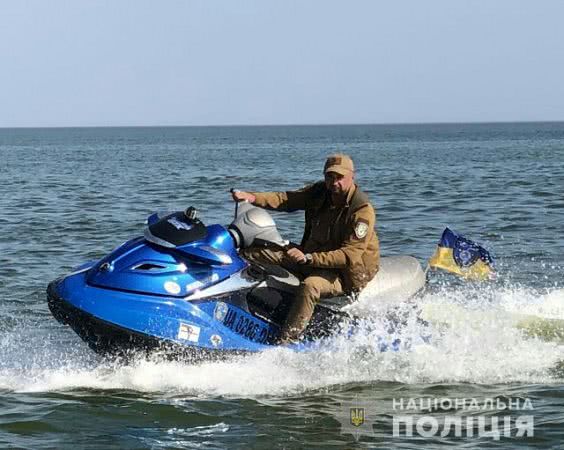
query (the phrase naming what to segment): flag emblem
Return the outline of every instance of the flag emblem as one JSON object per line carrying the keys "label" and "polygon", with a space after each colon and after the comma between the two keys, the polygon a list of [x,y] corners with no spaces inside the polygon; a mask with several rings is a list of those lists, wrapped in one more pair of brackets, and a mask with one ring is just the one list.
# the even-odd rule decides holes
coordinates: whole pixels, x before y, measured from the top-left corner
{"label": "flag emblem", "polygon": [[480,280],[491,278],[495,275],[493,258],[488,251],[481,246],[453,231],[446,227],[443,233],[435,253],[429,261],[429,267],[442,269],[462,276],[469,279]]}

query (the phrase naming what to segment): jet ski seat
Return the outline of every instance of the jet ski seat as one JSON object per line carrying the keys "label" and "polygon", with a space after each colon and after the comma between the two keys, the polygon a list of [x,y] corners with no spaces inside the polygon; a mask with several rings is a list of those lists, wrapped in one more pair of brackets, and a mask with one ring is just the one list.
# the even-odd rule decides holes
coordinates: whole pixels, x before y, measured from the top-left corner
{"label": "jet ski seat", "polygon": [[252,305],[259,313],[271,314],[281,305],[285,297],[292,297],[295,293],[301,281],[294,275],[285,269],[276,265],[252,263],[248,270],[248,274],[255,278],[264,280],[258,286],[253,289],[251,293]]}
{"label": "jet ski seat", "polygon": [[[279,266],[268,265],[267,270],[269,274],[266,280],[267,287],[268,286],[294,295],[301,281],[290,272]],[[340,311],[344,307],[353,303],[358,299],[358,294],[354,293],[333,297],[321,298],[317,305],[336,311]]]}
{"label": "jet ski seat", "polygon": [[287,270],[280,266],[261,263],[261,264],[253,262],[248,269],[248,273],[252,278],[261,279],[265,282],[265,287],[289,293],[295,293],[296,289],[299,287],[300,281],[297,277]]}
{"label": "jet ski seat", "polygon": [[[282,267],[276,265],[262,264],[253,264],[251,270],[260,272],[264,278],[265,284],[253,290],[253,296],[261,301],[271,311],[277,308],[282,300],[282,296],[274,291],[280,291],[291,295],[295,294],[300,284],[300,280],[294,275]],[[357,301],[358,297],[357,293],[351,293],[353,294],[322,298],[317,305],[335,311],[339,311],[344,307]]]}

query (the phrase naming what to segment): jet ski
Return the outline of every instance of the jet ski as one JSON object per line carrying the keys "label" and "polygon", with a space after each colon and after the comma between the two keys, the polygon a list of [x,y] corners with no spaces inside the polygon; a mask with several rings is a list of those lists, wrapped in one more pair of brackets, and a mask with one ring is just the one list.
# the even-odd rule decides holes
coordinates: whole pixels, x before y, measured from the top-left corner
{"label": "jet ski", "polygon": [[[272,217],[267,211],[246,203],[240,203],[232,224],[225,226],[214,224],[205,226],[192,206],[185,211],[152,214],[148,219],[144,234],[126,242],[101,259],[83,264],[67,275],[51,282],[47,289],[48,305],[53,316],[60,322],[69,326],[96,352],[108,355],[124,355],[140,351],[150,353],[158,351],[168,356],[198,359],[264,351],[274,347],[300,279],[281,267],[251,263],[242,257],[241,250],[253,246],[275,246],[285,248],[290,244],[282,238]],[[427,279],[417,259],[409,256],[381,257],[381,269],[366,289],[374,302],[396,298],[406,299],[423,288]],[[328,336],[338,331],[352,332],[355,320],[346,310],[356,299],[353,295],[321,299],[300,343],[286,345],[296,351],[312,350]],[[391,341],[384,336],[378,342],[379,350],[398,350],[402,345],[397,339]]]}

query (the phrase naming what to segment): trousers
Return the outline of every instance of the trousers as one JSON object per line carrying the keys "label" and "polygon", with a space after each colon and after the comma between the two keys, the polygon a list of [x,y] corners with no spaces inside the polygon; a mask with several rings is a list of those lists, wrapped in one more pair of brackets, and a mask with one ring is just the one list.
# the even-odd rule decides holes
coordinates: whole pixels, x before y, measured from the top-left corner
{"label": "trousers", "polygon": [[321,298],[337,296],[343,294],[343,286],[338,270],[321,269],[295,263],[289,259],[284,251],[261,248],[250,248],[243,251],[243,255],[250,261],[267,264],[280,265],[298,277],[301,281],[295,298],[290,307],[289,312],[281,329],[280,340],[295,340],[299,338],[308,324],[313,314],[315,306]]}

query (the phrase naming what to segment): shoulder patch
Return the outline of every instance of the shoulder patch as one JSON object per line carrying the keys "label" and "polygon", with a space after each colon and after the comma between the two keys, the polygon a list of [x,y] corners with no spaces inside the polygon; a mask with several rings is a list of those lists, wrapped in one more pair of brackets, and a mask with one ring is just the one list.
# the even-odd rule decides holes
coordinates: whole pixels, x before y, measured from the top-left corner
{"label": "shoulder patch", "polygon": [[355,225],[354,231],[357,239],[362,239],[366,236],[368,232],[369,226],[368,222],[365,221],[361,219],[359,219]]}

